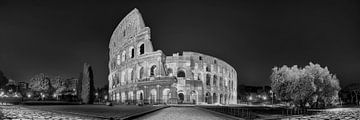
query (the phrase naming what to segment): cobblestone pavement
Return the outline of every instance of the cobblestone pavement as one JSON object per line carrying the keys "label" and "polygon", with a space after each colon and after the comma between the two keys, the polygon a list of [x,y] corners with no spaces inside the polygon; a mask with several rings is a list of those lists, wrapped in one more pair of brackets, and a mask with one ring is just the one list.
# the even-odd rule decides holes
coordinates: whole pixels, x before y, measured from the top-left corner
{"label": "cobblestone pavement", "polygon": [[1,119],[6,119],[4,120],[11,119],[19,119],[24,120],[28,119],[35,120],[46,120],[50,119],[55,120],[84,120],[95,119],[93,118],[76,116],[72,115],[68,115],[57,113],[56,113],[45,111],[36,110],[14,105],[15,106],[0,106],[0,110],[3,114],[4,116],[0,118]]}
{"label": "cobblestone pavement", "polygon": [[146,115],[136,119],[141,120],[232,120],[232,118],[228,118],[228,117],[206,111],[193,107],[170,107]]}
{"label": "cobblestone pavement", "polygon": [[313,120],[314,119],[318,120],[339,119],[344,120],[342,119],[353,120],[360,120],[360,108],[333,108],[335,109],[331,109],[325,110],[314,115],[306,116],[293,116],[289,118],[284,118],[284,120],[295,120],[299,119],[304,120],[309,119]]}

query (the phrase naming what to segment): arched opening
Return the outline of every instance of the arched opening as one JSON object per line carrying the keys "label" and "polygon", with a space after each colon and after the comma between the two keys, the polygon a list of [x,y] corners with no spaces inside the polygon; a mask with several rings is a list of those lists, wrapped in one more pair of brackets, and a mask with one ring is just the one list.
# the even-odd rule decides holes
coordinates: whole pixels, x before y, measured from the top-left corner
{"label": "arched opening", "polygon": [[223,94],[220,94],[220,104],[223,104]]}
{"label": "arched opening", "polygon": [[156,65],[153,65],[150,70],[150,76],[155,76]]}
{"label": "arched opening", "polygon": [[163,95],[162,93],[163,97],[163,103],[168,103],[168,101],[170,97],[170,89],[167,88],[163,90]]}
{"label": "arched opening", "polygon": [[225,94],[224,99],[224,104],[227,104],[227,96],[228,98],[227,94]]}
{"label": "arched opening", "polygon": [[132,69],[130,71],[130,78],[131,82],[134,82],[134,73]]}
{"label": "arched opening", "polygon": [[143,100],[143,93],[141,91],[140,96],[140,100]]}
{"label": "arched opening", "polygon": [[213,93],[213,103],[216,103],[217,101],[217,97],[216,93]]}
{"label": "arched opening", "polygon": [[140,48],[140,49],[139,53],[140,51],[140,55],[144,54],[145,50],[144,44],[141,44],[139,48]]}
{"label": "arched opening", "polygon": [[207,72],[211,72],[211,69],[207,66],[206,65],[206,70]]}
{"label": "arched opening", "polygon": [[142,79],[144,76],[144,68],[142,66],[139,70],[139,79]]}
{"label": "arched opening", "polygon": [[219,86],[222,87],[223,85],[223,79],[224,78],[220,77]]}
{"label": "arched opening", "polygon": [[154,104],[156,102],[156,98],[157,94],[155,89],[152,89],[150,92],[150,104]]}
{"label": "arched opening", "polygon": [[180,101],[178,102],[183,103],[184,99],[184,94],[183,93],[179,93],[178,96]]}
{"label": "arched opening", "polygon": [[185,72],[183,70],[179,70],[177,74],[177,77],[185,77]]}
{"label": "arched opening", "polygon": [[217,86],[217,76],[215,74],[213,77],[213,85],[216,86]]}
{"label": "arched opening", "polygon": [[116,100],[119,104],[120,100],[120,93],[116,93]]}
{"label": "arched opening", "polygon": [[143,100],[143,90],[138,90],[136,94],[136,99],[139,100]]}
{"label": "arched opening", "polygon": [[211,95],[208,91],[205,95],[205,103],[210,104],[211,104]]}
{"label": "arched opening", "polygon": [[167,68],[167,74],[166,72],[167,76],[172,76],[173,74],[173,70],[171,68]]}
{"label": "arched opening", "polygon": [[192,91],[190,94],[190,101],[192,104],[196,104],[197,100],[197,95],[196,91]]}
{"label": "arched opening", "polygon": [[211,77],[210,74],[206,74],[206,85],[209,86],[210,86],[210,81]]}
{"label": "arched opening", "polygon": [[124,51],[123,50],[122,54],[121,58],[122,56],[121,61],[125,61],[126,59],[126,51]]}
{"label": "arched opening", "polygon": [[134,58],[135,54],[135,52],[134,48],[131,48],[131,58]]}
{"label": "arched opening", "polygon": [[117,65],[120,65],[121,61],[120,63],[121,59],[121,56],[119,55],[117,55],[117,57],[116,61]]}
{"label": "arched opening", "polygon": [[197,80],[201,80],[201,73],[198,73],[198,76]]}

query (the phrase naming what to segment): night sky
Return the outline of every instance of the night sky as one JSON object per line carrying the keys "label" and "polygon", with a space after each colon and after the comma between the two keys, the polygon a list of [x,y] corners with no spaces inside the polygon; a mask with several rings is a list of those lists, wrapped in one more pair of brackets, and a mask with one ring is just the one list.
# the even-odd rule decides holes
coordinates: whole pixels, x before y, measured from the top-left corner
{"label": "night sky", "polygon": [[151,28],[151,40],[155,50],[161,50],[167,55],[182,51],[192,51],[207,54],[222,59],[234,67],[238,74],[238,80],[240,84],[253,85],[268,85],[272,67],[286,65],[290,66],[295,65],[303,66],[311,62],[318,63],[323,66],[328,66],[329,70],[338,76],[342,87],[351,83],[359,83],[360,67],[360,10],[358,1],[347,1],[343,0],[322,2],[318,1],[295,1],[291,2],[279,1],[239,1],[209,2],[205,1],[197,2],[173,1],[146,1],[146,0],[127,2],[121,0],[109,2],[97,1],[58,1],[36,0],[24,2],[9,0],[0,0],[0,68],[6,76],[17,81],[27,81],[34,75],[42,72],[52,75],[60,74],[69,77],[78,77],[85,61],[93,66],[95,85],[99,87],[107,83],[108,67],[108,44],[113,31],[122,18],[134,8],[138,8],[142,15],[146,25]]}

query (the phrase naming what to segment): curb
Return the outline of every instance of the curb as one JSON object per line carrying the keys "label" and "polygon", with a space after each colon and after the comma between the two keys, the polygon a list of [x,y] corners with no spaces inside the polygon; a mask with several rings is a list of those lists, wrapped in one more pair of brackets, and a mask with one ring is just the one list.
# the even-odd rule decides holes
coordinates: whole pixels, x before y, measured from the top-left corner
{"label": "curb", "polygon": [[230,118],[236,120],[246,120],[244,118],[240,118],[233,116],[218,112],[214,111],[199,107],[195,107],[198,109],[209,112],[215,114],[227,117],[228,118]]}
{"label": "curb", "polygon": [[162,107],[155,109],[143,112],[135,114],[120,118],[120,120],[131,120],[142,116],[147,114],[152,113],[159,110],[170,107],[171,106],[166,106]]}

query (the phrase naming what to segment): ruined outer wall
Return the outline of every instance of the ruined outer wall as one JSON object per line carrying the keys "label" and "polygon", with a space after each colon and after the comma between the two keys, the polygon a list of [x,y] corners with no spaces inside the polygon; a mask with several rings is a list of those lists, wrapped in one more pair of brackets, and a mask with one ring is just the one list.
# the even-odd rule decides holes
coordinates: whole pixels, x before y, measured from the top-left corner
{"label": "ruined outer wall", "polygon": [[[180,71],[182,71],[185,73],[185,77],[179,79],[177,87],[178,91],[185,91],[185,94],[190,94],[192,90],[186,87],[186,84],[182,83],[181,80],[198,80],[202,81],[203,87],[204,89],[201,91],[197,91],[199,92],[203,102],[207,102],[206,97],[209,96],[211,99],[210,103],[222,103],[227,102],[224,104],[236,104],[237,94],[237,74],[234,68],[225,62],[215,57],[209,56],[204,54],[193,52],[183,52],[182,54],[177,53],[172,56],[166,56],[166,63],[167,74],[177,76]],[[206,95],[206,93],[210,94],[211,95]]]}

